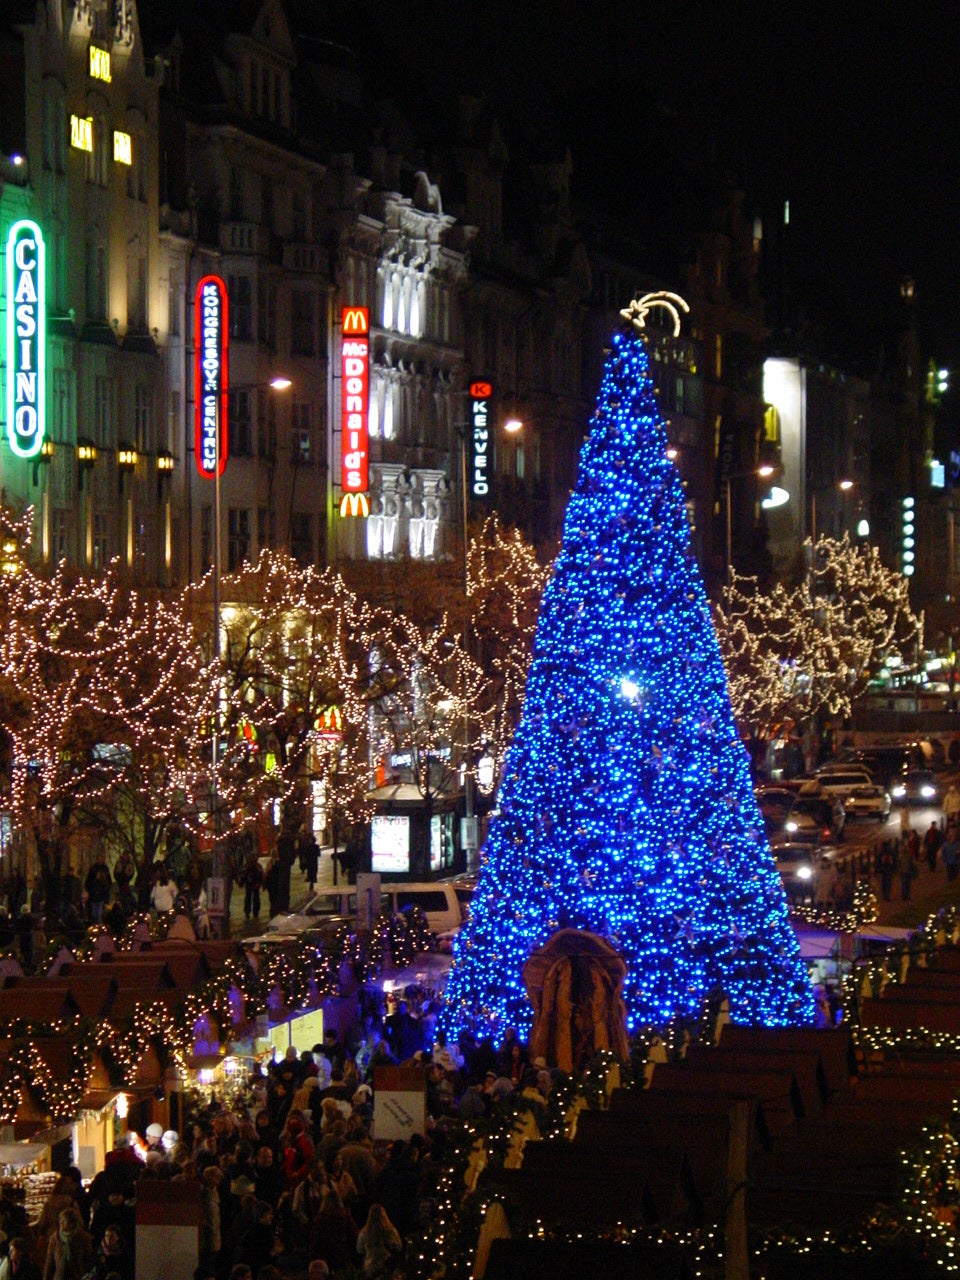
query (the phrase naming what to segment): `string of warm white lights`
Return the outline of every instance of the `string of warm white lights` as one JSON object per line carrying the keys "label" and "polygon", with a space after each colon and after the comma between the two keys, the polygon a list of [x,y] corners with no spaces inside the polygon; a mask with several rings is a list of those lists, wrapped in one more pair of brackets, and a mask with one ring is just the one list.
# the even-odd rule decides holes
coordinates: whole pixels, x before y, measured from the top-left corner
{"label": "string of warm white lights", "polygon": [[800,724],[815,715],[850,716],[852,705],[889,658],[895,657],[907,666],[922,643],[923,620],[910,609],[908,578],[884,566],[875,545],[853,546],[845,534],[841,540],[818,538],[814,568],[793,589],[778,582],[768,593],[760,590],[756,579],[734,574],[732,584],[714,611],[714,621],[728,676],[731,699],[738,724],[758,734],[788,719]]}

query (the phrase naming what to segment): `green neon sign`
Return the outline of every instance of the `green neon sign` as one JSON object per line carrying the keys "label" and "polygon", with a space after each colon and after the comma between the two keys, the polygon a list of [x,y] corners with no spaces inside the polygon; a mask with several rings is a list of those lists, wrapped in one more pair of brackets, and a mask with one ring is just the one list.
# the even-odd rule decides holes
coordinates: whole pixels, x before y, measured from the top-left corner
{"label": "green neon sign", "polygon": [[19,220],[11,226],[6,243],[6,424],[8,441],[13,452],[22,458],[33,458],[41,452],[45,430],[46,350],[45,280],[45,246],[40,228],[32,220]]}

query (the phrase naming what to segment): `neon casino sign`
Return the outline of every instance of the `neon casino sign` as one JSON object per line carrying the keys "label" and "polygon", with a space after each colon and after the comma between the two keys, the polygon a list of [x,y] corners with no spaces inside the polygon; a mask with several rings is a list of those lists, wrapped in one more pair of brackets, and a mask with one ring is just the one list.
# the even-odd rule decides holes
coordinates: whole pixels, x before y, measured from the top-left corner
{"label": "neon casino sign", "polygon": [[5,258],[6,310],[6,417],[8,441],[13,452],[20,457],[33,458],[41,452],[45,430],[46,339],[45,294],[45,247],[40,227],[32,220],[19,220],[12,225],[7,237]]}
{"label": "neon casino sign", "polygon": [[369,384],[369,313],[367,307],[345,307],[342,312],[342,426],[343,436],[341,478],[342,497],[340,507],[340,516],[365,516],[369,515],[368,488],[369,447],[368,426]]}
{"label": "neon casino sign", "polygon": [[228,299],[226,286],[222,278],[209,274],[198,282],[195,296],[194,389],[195,411],[195,449],[197,468],[202,478],[210,479],[223,474],[227,460],[228,384]]}

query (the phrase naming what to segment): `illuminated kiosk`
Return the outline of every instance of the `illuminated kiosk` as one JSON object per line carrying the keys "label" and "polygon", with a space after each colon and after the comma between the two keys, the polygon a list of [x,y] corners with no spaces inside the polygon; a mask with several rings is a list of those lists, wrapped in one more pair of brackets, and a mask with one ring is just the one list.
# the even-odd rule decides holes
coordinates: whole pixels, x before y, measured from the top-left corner
{"label": "illuminated kiosk", "polygon": [[403,779],[410,776],[397,762],[399,757],[394,757],[393,776],[387,780],[379,770],[378,785],[368,796],[374,807],[367,844],[359,853],[359,871],[368,870],[382,875],[385,880],[412,879],[420,881],[462,872],[466,867],[466,851],[460,847],[460,818],[464,814],[458,779],[451,777],[449,788],[434,793],[428,804],[415,782]]}

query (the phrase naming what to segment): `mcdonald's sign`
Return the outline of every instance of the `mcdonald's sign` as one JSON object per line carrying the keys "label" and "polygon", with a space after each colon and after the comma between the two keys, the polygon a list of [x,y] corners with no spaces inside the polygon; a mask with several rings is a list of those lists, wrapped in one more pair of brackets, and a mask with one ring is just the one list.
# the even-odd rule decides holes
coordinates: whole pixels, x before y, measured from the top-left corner
{"label": "mcdonald's sign", "polygon": [[222,475],[227,461],[228,433],[228,300],[226,284],[219,276],[207,275],[198,282],[195,296],[194,333],[195,348],[194,355],[195,443],[196,464],[200,477],[212,480],[217,472]]}
{"label": "mcdonald's sign", "polygon": [[369,389],[369,313],[367,308],[354,306],[342,309],[342,451],[341,484],[343,496],[340,506],[340,516],[368,516],[369,506],[366,496],[368,488],[369,447],[368,426]]}
{"label": "mcdonald's sign", "polygon": [[367,517],[369,513],[369,503],[367,493],[344,493],[341,500],[339,511],[340,517]]}
{"label": "mcdonald's sign", "polygon": [[369,310],[365,307],[350,307],[343,309],[342,318],[342,332],[346,335],[369,336]]}
{"label": "mcdonald's sign", "polygon": [[320,714],[315,724],[315,729],[320,737],[332,741],[337,741],[342,737],[343,727],[343,718],[339,707],[334,704],[325,708]]}

